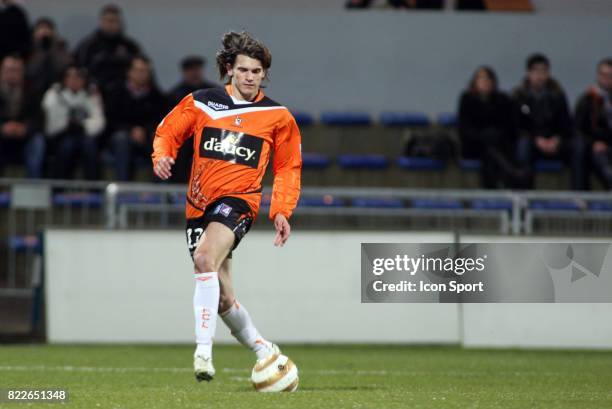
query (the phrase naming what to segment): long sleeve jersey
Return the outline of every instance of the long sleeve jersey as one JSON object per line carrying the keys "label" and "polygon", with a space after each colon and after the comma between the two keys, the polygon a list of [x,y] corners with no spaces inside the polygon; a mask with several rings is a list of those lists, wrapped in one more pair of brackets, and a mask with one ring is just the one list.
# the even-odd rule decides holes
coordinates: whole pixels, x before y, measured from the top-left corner
{"label": "long sleeve jersey", "polygon": [[274,178],[269,218],[273,219],[279,213],[289,218],[299,199],[301,175],[301,136],[295,120],[287,108],[265,96],[261,91],[252,103],[240,102],[230,95],[231,89],[229,85],[224,89],[210,89],[197,91],[188,95],[162,120],[157,129],[154,141],[152,158],[154,166],[159,159],[166,156],[176,158],[178,150],[185,140],[193,134],[194,154],[186,206],[186,217],[190,219],[201,216],[207,205],[221,197],[230,196],[245,200],[256,216],[258,212],[261,198],[261,183],[272,153]]}

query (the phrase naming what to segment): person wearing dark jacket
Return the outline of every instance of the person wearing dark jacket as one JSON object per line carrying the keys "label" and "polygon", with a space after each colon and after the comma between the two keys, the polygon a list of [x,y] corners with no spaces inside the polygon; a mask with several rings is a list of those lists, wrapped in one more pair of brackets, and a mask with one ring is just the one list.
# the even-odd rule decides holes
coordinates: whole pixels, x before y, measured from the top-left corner
{"label": "person wearing dark jacket", "polygon": [[469,159],[477,159],[482,162],[481,173],[481,187],[488,189],[497,188],[501,184],[506,187],[511,188],[522,187],[527,174],[515,166],[512,159],[515,145],[515,118],[512,100],[497,88],[497,78],[495,72],[489,67],[483,66],[476,69],[468,88],[461,96],[459,106],[459,135],[462,147],[462,157]]}
{"label": "person wearing dark jacket", "polygon": [[55,83],[59,81],[64,71],[72,61],[72,57],[68,51],[66,42],[57,34],[54,21],[47,17],[41,17],[34,23],[32,49],[28,59],[27,70],[27,79],[30,86],[35,93],[41,96]]}
{"label": "person wearing dark jacket", "polygon": [[166,100],[154,81],[150,60],[144,56],[135,56],[131,62],[126,77],[126,81],[110,91],[108,96],[107,117],[110,128],[112,149],[115,157],[116,180],[127,181],[132,179],[134,167],[134,159],[139,156],[143,158],[150,156],[151,152],[152,139],[157,125],[162,118],[167,106]]}
{"label": "person wearing dark jacket", "polygon": [[122,81],[131,58],[140,53],[141,48],[136,42],[125,35],[121,9],[117,6],[110,4],[101,8],[99,19],[99,27],[78,45],[74,54],[77,64],[87,69],[90,76],[96,83],[105,97],[108,90]]}
{"label": "person wearing dark jacket", "polygon": [[5,164],[10,162],[20,165],[25,164],[28,178],[38,178],[42,177],[45,149],[45,140],[42,131],[42,115],[39,98],[35,97],[25,84],[25,71],[24,62],[20,54],[7,55],[0,63],[0,172]]}
{"label": "person wearing dark jacket", "polygon": [[571,190],[584,190],[587,186],[585,166],[585,145],[582,138],[573,134],[572,123],[565,92],[557,81],[550,74],[550,63],[547,57],[541,54],[534,54],[528,58],[526,66],[527,74],[522,84],[514,90],[513,96],[518,112],[518,129],[517,158],[519,165],[530,170],[530,177],[527,187],[532,189],[534,185],[533,170],[536,159],[561,159],[571,168]]}
{"label": "person wearing dark jacket", "polygon": [[[204,73],[205,60],[197,56],[187,56],[182,60],[180,65],[181,71],[181,81],[169,93],[168,101],[170,105],[170,109],[175,106],[187,95],[199,89],[220,88],[218,84],[210,81],[205,78]],[[193,154],[193,140],[191,136],[181,147],[179,151],[175,162],[174,171],[170,179],[170,183],[186,183],[189,179]]]}
{"label": "person wearing dark jacket", "polygon": [[612,57],[602,60],[597,67],[597,84],[592,86],[579,98],[576,108],[575,120],[578,131],[586,140],[593,168],[607,190],[612,189]]}
{"label": "person wearing dark jacket", "polygon": [[30,29],[27,15],[21,6],[12,0],[0,0],[0,62],[5,56],[16,54],[22,58],[26,58],[29,52],[31,40],[30,35]]}

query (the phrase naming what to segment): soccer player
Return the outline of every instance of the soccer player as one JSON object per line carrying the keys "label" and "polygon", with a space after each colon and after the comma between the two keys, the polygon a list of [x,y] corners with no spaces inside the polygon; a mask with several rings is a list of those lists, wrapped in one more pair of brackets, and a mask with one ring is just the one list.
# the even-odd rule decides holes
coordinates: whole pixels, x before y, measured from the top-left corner
{"label": "soccer player", "polygon": [[288,221],[299,197],[301,172],[301,137],[295,119],[285,107],[265,96],[261,89],[261,83],[266,77],[271,64],[271,54],[266,46],[246,33],[229,32],[224,35],[222,41],[223,47],[217,54],[216,60],[221,80],[227,79],[225,88],[200,90],[186,96],[160,123],[156,132],[152,157],[155,175],[165,180],[169,178],[179,147],[190,135],[194,135],[194,156],[186,203],[187,241],[195,270],[195,293],[193,298],[195,315],[196,349],[194,355],[194,367],[196,379],[210,381],[215,373],[212,361],[212,346],[218,313],[239,342],[251,349],[259,360],[279,352],[278,347],[261,336],[243,305],[238,303],[234,296],[231,269],[232,252],[250,228],[258,213],[261,197],[261,182],[272,152],[273,156],[274,182],[269,215],[276,230],[274,246],[284,246],[290,235],[290,225]]}

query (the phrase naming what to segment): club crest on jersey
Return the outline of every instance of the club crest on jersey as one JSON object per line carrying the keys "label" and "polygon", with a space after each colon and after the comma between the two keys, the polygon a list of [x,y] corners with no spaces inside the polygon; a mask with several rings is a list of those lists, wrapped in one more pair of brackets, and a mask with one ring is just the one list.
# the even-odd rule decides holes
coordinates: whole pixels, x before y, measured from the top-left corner
{"label": "club crest on jersey", "polygon": [[223,129],[205,127],[202,133],[199,150],[199,156],[202,157],[222,160],[257,168],[262,148],[263,140],[260,138],[240,132],[231,131]]}
{"label": "club crest on jersey", "polygon": [[243,119],[238,116],[237,115],[234,121],[234,123],[237,127],[241,127],[241,126]]}
{"label": "club crest on jersey", "polygon": [[230,106],[212,101],[208,101],[207,104],[208,106],[216,111],[223,110],[228,110]]}

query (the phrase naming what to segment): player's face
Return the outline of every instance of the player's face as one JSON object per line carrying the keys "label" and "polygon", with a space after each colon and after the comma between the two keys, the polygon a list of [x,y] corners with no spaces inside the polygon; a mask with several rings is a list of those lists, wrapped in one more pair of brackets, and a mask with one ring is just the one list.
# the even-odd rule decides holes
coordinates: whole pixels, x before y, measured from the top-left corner
{"label": "player's face", "polygon": [[231,83],[234,89],[240,93],[240,96],[246,100],[253,100],[258,94],[262,80],[265,78],[265,72],[260,61],[244,55],[238,55],[233,67],[228,66],[228,74],[231,78]]}

